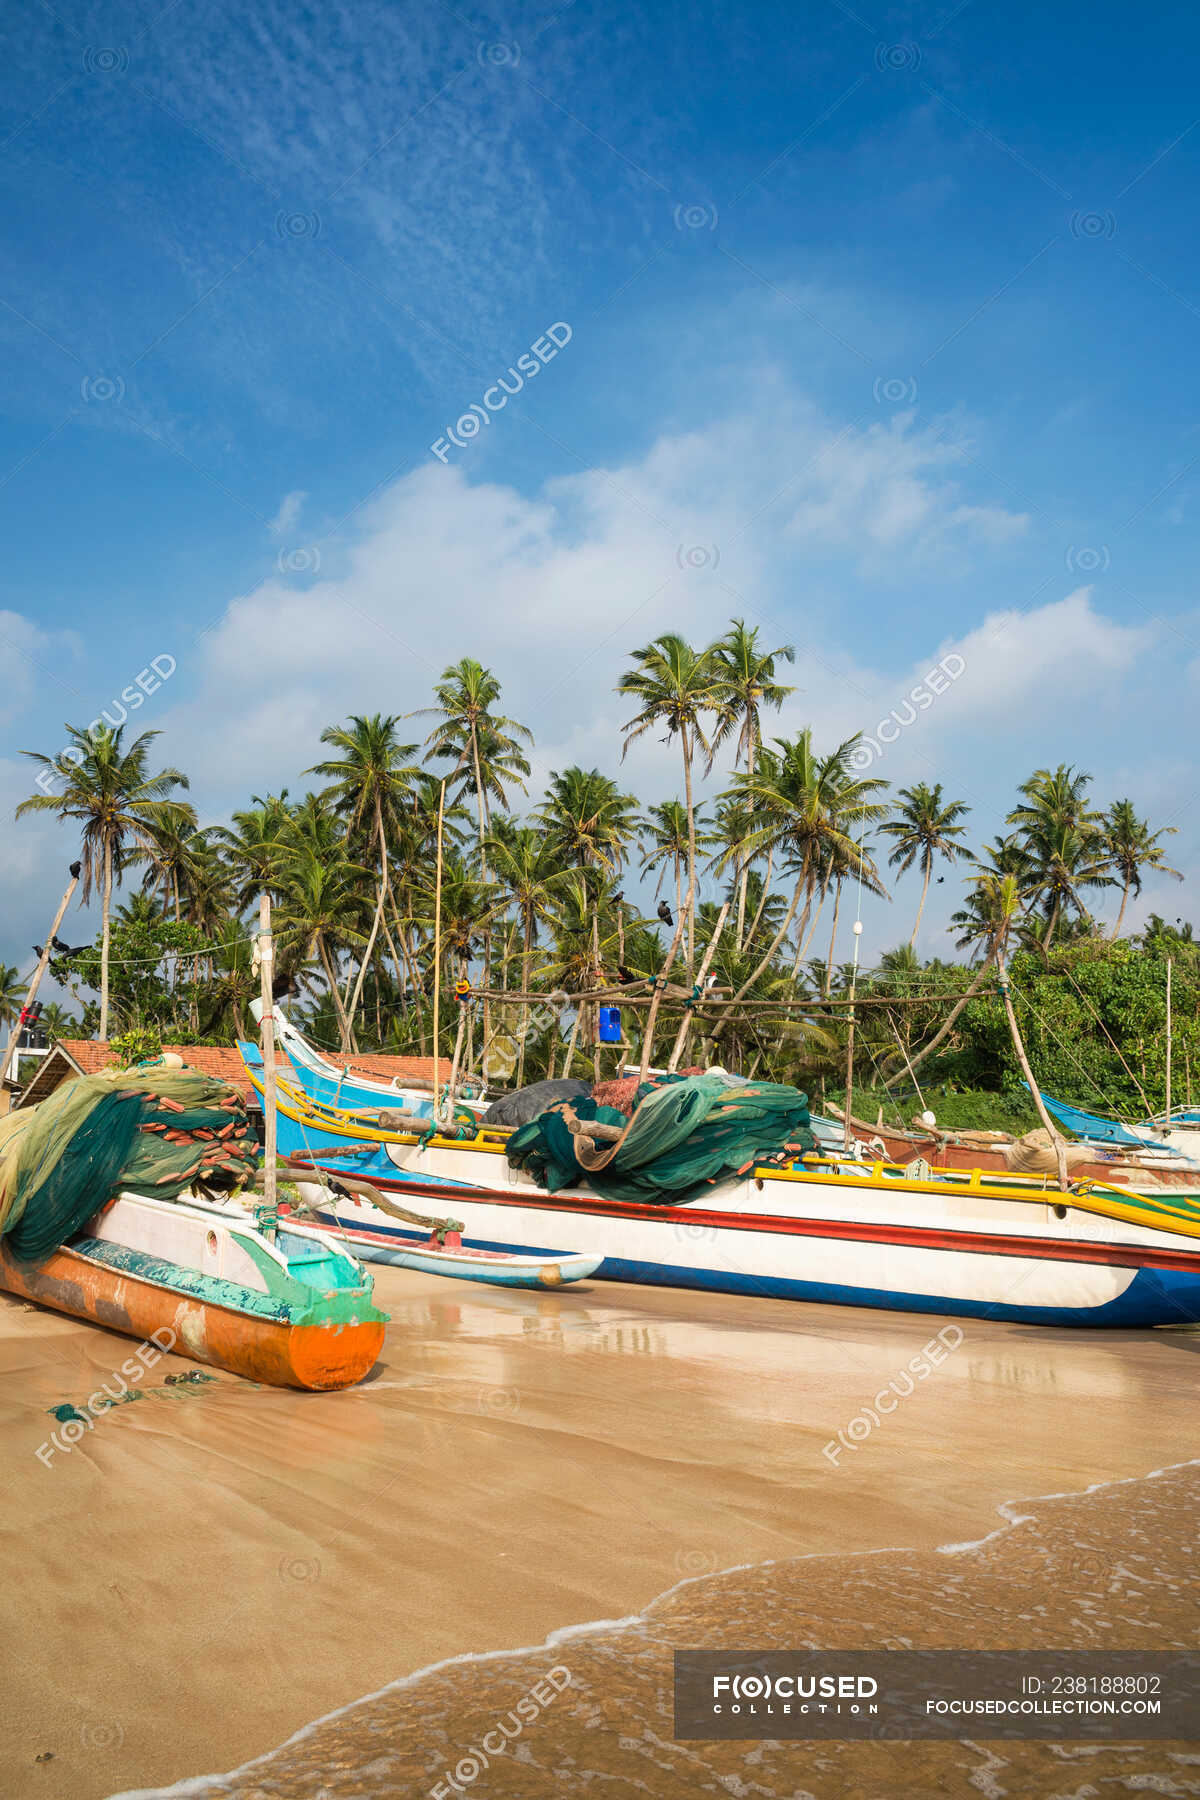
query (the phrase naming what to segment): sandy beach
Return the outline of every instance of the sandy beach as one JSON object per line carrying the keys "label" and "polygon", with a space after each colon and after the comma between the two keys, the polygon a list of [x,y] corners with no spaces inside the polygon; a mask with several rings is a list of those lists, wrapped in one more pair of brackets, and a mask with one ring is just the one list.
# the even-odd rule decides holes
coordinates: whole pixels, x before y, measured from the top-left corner
{"label": "sandy beach", "polygon": [[[937,1593],[938,1547],[1027,1532],[996,1512],[1004,1502],[1128,1481],[1080,1504],[1097,1508],[1088,1557],[1041,1554],[1016,1582],[1028,1611],[1069,1581],[1103,1582],[1149,1506],[1157,1518],[1154,1605],[1107,1642],[1195,1643],[1194,1601],[1185,1584],[1195,1542],[1192,1472],[1142,1479],[1200,1454],[1194,1402],[1200,1334],[1065,1332],[593,1283],[555,1295],[507,1293],[382,1268],[376,1292],[393,1317],[382,1362],[361,1389],[323,1397],[255,1388],[227,1376],[179,1387],[164,1380],[193,1366],[167,1356],[147,1376],[138,1399],[112,1409],[73,1447],[38,1457],[57,1424],[49,1409],[83,1402],[129,1355],[129,1340],[0,1299],[0,1483],[10,1537],[0,1635],[5,1646],[0,1793],[86,1800],[238,1768],[317,1719],[445,1658],[537,1646],[553,1631],[650,1613],[635,1627],[657,1646],[747,1641],[793,1643],[807,1617],[811,1641],[871,1646],[905,1629],[915,1643],[1019,1643],[997,1603],[976,1613],[962,1586],[954,1606]],[[352,1707],[324,1761],[288,1776],[288,1755],[212,1793],[315,1795],[319,1773],[330,1794],[428,1794],[455,1742],[471,1741],[441,1674],[413,1714],[422,1683],[383,1700],[388,1750],[400,1757],[398,1721],[439,1718],[388,1770],[364,1775],[382,1727]],[[575,1639],[580,1672],[560,1713],[559,1751],[625,1695],[617,1670],[638,1667],[612,1631]],[[682,1795],[763,1747],[681,1753],[647,1791]],[[878,1426],[849,1427],[942,1330],[940,1354]],[[515,1787],[512,1766],[471,1786],[474,1795],[553,1792],[534,1752]],[[845,1746],[825,1747],[820,1794],[847,1793]],[[881,1551],[902,1552],[890,1584],[879,1578]],[[796,1793],[804,1746],[789,1747],[790,1787]],[[1028,1509],[1051,1532],[1061,1503]],[[615,1793],[636,1792],[610,1758]],[[518,1666],[492,1663],[506,1693]]]}

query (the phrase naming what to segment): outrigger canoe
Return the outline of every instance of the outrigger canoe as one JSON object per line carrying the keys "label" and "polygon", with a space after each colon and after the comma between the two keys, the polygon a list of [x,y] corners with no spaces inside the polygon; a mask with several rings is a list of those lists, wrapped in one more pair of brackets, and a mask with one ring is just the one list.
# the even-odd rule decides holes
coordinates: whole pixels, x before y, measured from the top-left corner
{"label": "outrigger canoe", "polygon": [[175,1353],[265,1384],[313,1390],[343,1389],[362,1379],[377,1362],[388,1316],[374,1307],[372,1277],[330,1234],[288,1220],[267,1228],[239,1201],[192,1197],[168,1202],[123,1192],[89,1219],[82,1231],[38,1264],[20,1263],[0,1240],[0,1286],[15,1295],[135,1338],[163,1343],[166,1334]]}
{"label": "outrigger canoe", "polygon": [[314,1211],[308,1215],[316,1228],[336,1239],[364,1262],[377,1262],[433,1274],[498,1286],[551,1290],[583,1279],[596,1272],[603,1258],[600,1254],[545,1252],[530,1254],[465,1246],[458,1229],[411,1239],[364,1224],[360,1216],[349,1220],[342,1209],[349,1202],[321,1183],[300,1182],[296,1184]]}
{"label": "outrigger canoe", "polygon": [[[568,1243],[577,1252],[600,1255],[598,1278],[1033,1324],[1139,1327],[1200,1322],[1200,1202],[1167,1190],[1153,1196],[1082,1181],[1064,1194],[1044,1178],[909,1170],[882,1162],[798,1160],[788,1167],[762,1165],[680,1205],[609,1201],[585,1185],[548,1192],[505,1157],[506,1132],[483,1126],[468,1140],[384,1130],[369,1118],[322,1107],[285,1079],[278,1084],[279,1150],[333,1174],[359,1175],[389,1195],[439,1201],[463,1221],[466,1247],[540,1256]],[[363,1201],[337,1207],[339,1219],[410,1245],[413,1236]]]}

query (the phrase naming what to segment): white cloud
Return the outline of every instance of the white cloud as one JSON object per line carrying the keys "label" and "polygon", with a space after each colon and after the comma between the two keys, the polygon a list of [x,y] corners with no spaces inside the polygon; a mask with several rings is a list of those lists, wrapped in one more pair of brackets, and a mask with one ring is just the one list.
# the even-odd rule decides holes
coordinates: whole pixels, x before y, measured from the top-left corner
{"label": "white cloud", "polygon": [[[924,597],[941,581],[991,573],[1000,547],[1024,528],[1022,516],[963,494],[963,470],[944,429],[919,431],[909,422],[840,433],[793,397],[768,438],[749,415],[656,443],[639,463],[554,479],[532,498],[494,481],[468,479],[470,464],[425,466],[395,482],[357,516],[355,538],[322,546],[321,572],[302,586],[277,573],[232,604],[191,650],[178,645],[179,673],[163,700],[161,754],[192,774],[192,796],[206,821],[270,788],[302,791],[324,726],[353,712],[409,713],[428,704],[432,682],[447,664],[468,653],[497,669],[507,711],[537,729],[531,790],[537,794],[549,770],[576,761],[616,771],[628,705],[613,690],[631,648],[670,628],[703,642],[742,614],[772,643],[797,641],[796,694],[766,730],[785,732],[811,723],[822,747],[865,731],[899,710],[941,657],[960,657],[963,673],[897,733],[870,770],[893,784],[941,779],[976,808],[972,835],[986,836],[1008,803],[1015,772],[1055,758],[1042,728],[1071,729],[1067,759],[1087,760],[1096,714],[1144,662],[1152,634],[1106,618],[1085,587],[1026,612],[1013,608],[966,616],[962,632],[923,643]],[[885,558],[893,589],[910,584],[911,645],[897,653],[894,631],[875,658],[864,648],[881,607],[850,608],[854,643],[840,642],[836,606],[814,609],[811,569],[817,546],[825,556],[824,590],[851,590]],[[637,743],[621,773],[645,800],[679,791],[679,748],[650,735]],[[405,734],[419,740],[427,722],[412,718]]]}
{"label": "white cloud", "polygon": [[283,537],[292,529],[300,516],[307,493],[303,490],[292,490],[285,495],[275,516],[268,524],[269,531],[276,537]]}
{"label": "white cloud", "polygon": [[[612,687],[628,649],[669,627],[703,638],[742,612],[755,622],[769,605],[786,616],[797,545],[818,544],[870,569],[884,552],[891,570],[925,568],[947,543],[962,557],[1023,530],[1022,515],[962,500],[960,464],[943,428],[919,431],[909,420],[839,434],[806,403],[784,394],[770,435],[748,414],[695,433],[660,438],[640,463],[553,479],[532,499],[496,482],[468,479],[469,460],[447,468],[432,463],[398,480],[361,512],[353,542],[322,548],[322,574],[302,589],[276,575],[233,604],[201,645],[197,699],[172,722],[172,755],[208,767],[208,785],[242,789],[290,779],[315,755],[319,726],[352,710],[408,711],[425,703],[432,678],[448,663],[469,652],[499,669],[510,711],[535,721],[548,754],[582,732],[605,731],[611,748],[621,715]],[[884,698],[895,689],[893,675],[860,682],[857,692]],[[775,620],[763,626],[780,641],[789,628]]]}

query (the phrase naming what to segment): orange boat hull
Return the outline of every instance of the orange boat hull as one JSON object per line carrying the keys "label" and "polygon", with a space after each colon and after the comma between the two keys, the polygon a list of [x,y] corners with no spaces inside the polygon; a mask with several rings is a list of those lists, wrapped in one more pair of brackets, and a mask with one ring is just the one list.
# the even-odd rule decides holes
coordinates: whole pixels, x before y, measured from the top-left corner
{"label": "orange boat hull", "polygon": [[385,1327],[381,1321],[328,1325],[294,1325],[286,1321],[260,1317],[176,1293],[133,1275],[109,1269],[68,1248],[60,1248],[38,1265],[19,1264],[0,1244],[0,1289],[143,1341],[156,1331],[174,1334],[174,1353],[268,1385],[323,1391],[347,1387],[362,1379],[376,1363],[384,1341]]}

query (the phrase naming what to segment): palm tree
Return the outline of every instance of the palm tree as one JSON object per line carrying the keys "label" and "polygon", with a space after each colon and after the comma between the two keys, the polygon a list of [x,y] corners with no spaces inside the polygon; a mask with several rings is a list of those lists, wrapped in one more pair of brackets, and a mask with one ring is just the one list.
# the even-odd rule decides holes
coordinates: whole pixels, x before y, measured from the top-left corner
{"label": "palm tree", "polygon": [[[644,851],[641,863],[641,872],[658,871],[655,898],[659,897],[665,875],[670,869],[674,876],[676,911],[682,911],[682,872],[689,851],[689,824],[685,805],[676,799],[649,806],[639,828]],[[708,829],[702,815],[698,815],[693,822],[697,853],[707,852],[720,841],[716,833]]]}
{"label": "palm tree", "polygon": [[396,834],[411,782],[420,772],[408,759],[415,754],[417,745],[399,743],[396,736],[397,715],[352,715],[347,725],[326,728],[321,734],[321,741],[340,753],[309,770],[333,781],[332,795],[335,808],[348,822],[352,839],[369,838],[376,867],[376,902],[371,927],[348,1010],[351,1030],[359,1007],[365,974],[374,950],[390,891],[388,839]]}
{"label": "palm tree", "polygon": [[[844,883],[849,879],[878,897],[886,897],[886,889],[874,861],[866,850],[861,833],[853,854],[849,854],[843,845],[831,843],[822,855],[821,901],[818,907],[818,915],[830,882],[834,884],[834,904],[829,945],[825,961],[821,990],[823,999],[830,997],[840,913],[840,901]],[[807,942],[798,936],[796,959],[792,976],[797,974]],[[811,939],[815,918],[808,934]]]}
{"label": "palm tree", "polygon": [[[568,873],[557,866],[544,834],[529,825],[494,831],[488,841],[492,870],[517,918],[521,934],[521,990],[528,995],[531,987],[533,946],[539,927],[551,918],[554,900]],[[527,1000],[521,1004],[516,1083],[523,1086],[529,1012]]]}
{"label": "palm tree", "polygon": [[232,812],[230,827],[219,826],[211,829],[211,841],[217,845],[226,864],[235,904],[239,911],[245,911],[263,892],[278,895],[277,874],[281,859],[281,842],[293,823],[288,803],[288,793],[285,788],[279,795],[263,797],[253,794],[251,808]]}
{"label": "palm tree", "polygon": [[[722,706],[712,737],[708,767],[710,772],[715,753],[736,729],[735,764],[743,762],[747,773],[752,774],[761,737],[761,714],[764,708],[780,709],[784,700],[796,690],[775,680],[776,660],[795,661],[794,646],[784,645],[767,652],[759,647],[759,627],[747,628],[744,621],[737,618],[713,647],[713,665]],[[736,942],[740,947],[744,934],[748,863],[743,863],[738,879],[738,900]]]}
{"label": "palm tree", "polygon": [[638,832],[635,796],[622,792],[614,781],[596,769],[586,771],[574,765],[560,773],[552,770],[547,793],[535,816],[545,830],[549,854],[594,878],[586,882],[585,893],[590,896],[592,968],[598,973],[601,965],[599,922],[601,887],[622,868],[627,848]]}
{"label": "palm tree", "polygon": [[67,726],[70,745],[53,757],[36,752],[23,752],[64,785],[57,796],[40,791],[17,806],[16,817],[31,811],[51,811],[82,823],[82,871],[81,904],[87,904],[95,885],[101,889],[102,928],[99,1039],[106,1042],[108,1024],[110,919],[113,883],[118,882],[134,847],[149,848],[156,806],[171,797],[173,789],[190,785],[183,773],[171,767],[152,775],[148,771],[148,748],[159,732],[143,732],[126,750],[123,746],[124,727],[87,730]]}
{"label": "palm tree", "polygon": [[437,707],[421,709],[415,716],[434,715],[438,721],[425,741],[428,760],[453,757],[457,769],[462,767],[462,783],[473,782],[477,811],[477,831],[482,879],[487,880],[485,840],[489,822],[489,795],[507,810],[508,802],[506,783],[513,783],[523,791],[530,766],[520,747],[521,741],[532,744],[534,736],[524,724],[493,712],[502,690],[495,674],[470,657],[446,669],[434,690]]}
{"label": "palm tree", "polygon": [[1073,906],[1080,915],[1086,913],[1078,891],[1082,887],[1098,887],[1112,884],[1106,869],[1110,866],[1101,829],[1103,815],[1088,805],[1086,794],[1092,776],[1069,765],[1059,765],[1057,770],[1039,769],[1018,788],[1024,803],[1009,813],[1007,822],[1018,827],[1021,840],[1037,870],[1036,893],[1043,903],[1046,921],[1042,947],[1048,949],[1065,906]]}
{"label": "palm tree", "polygon": [[552,770],[544,799],[533,815],[545,830],[548,847],[560,860],[581,869],[593,865],[611,876],[618,873],[623,864],[627,848],[638,831],[635,796],[621,791],[616,782],[596,769],[587,771],[573,765],[560,773]]}
{"label": "palm tree", "polygon": [[703,750],[711,765],[712,749],[700,721],[705,713],[717,714],[717,729],[730,711],[730,703],[718,672],[713,646],[698,652],[677,633],[665,633],[632,655],[636,667],[621,676],[617,691],[640,702],[639,712],[621,728],[625,732],[622,761],[633,742],[652,728],[666,727],[667,739],[679,735],[684,767],[685,802],[688,827],[688,893],[683,905],[687,920],[689,973],[694,967],[694,916],[696,897],[697,852],[693,790],[693,757],[697,748]]}
{"label": "palm tree", "polygon": [[350,861],[343,848],[338,852],[317,853],[309,844],[300,844],[281,862],[277,874],[280,897],[276,918],[279,942],[284,953],[293,952],[301,962],[316,954],[319,959],[337,1018],[343,1055],[354,1050],[352,1031],[335,972],[335,959],[347,948],[357,949],[366,941],[362,927],[367,909],[362,886],[370,872]]}
{"label": "palm tree", "polygon": [[160,889],[163,917],[173,909],[176,922],[181,920],[181,894],[186,892],[197,871],[202,835],[198,831],[195,809],[188,803],[170,799],[155,804],[146,821],[147,839],[144,847],[132,850],[129,861],[146,864],[143,886],[146,890]]}
{"label": "palm tree", "polygon": [[975,973],[931,1040],[907,1061],[898,1053],[889,1058],[882,1071],[884,1088],[890,1088],[903,1072],[914,1072],[948,1036],[963,1009],[981,989],[996,958],[997,943],[1008,943],[1030,894],[1036,893],[1039,874],[1024,843],[1019,838],[996,838],[974,862],[978,872],[970,877],[967,903],[952,915],[949,929],[960,933],[955,942],[959,949],[971,949],[980,959]]}
{"label": "palm tree", "polygon": [[0,962],[0,1024],[9,1025],[16,1019],[23,1005],[28,984],[21,979],[19,968]]}
{"label": "palm tree", "polygon": [[1111,806],[1103,824],[1104,843],[1110,865],[1122,883],[1122,894],[1119,912],[1111,934],[1113,939],[1119,935],[1130,893],[1140,897],[1143,870],[1151,869],[1183,879],[1181,872],[1165,863],[1163,848],[1158,841],[1165,835],[1175,835],[1177,828],[1169,825],[1151,834],[1148,823],[1136,815],[1131,799],[1122,799]]}
{"label": "palm tree", "polygon": [[813,750],[811,729],[806,727],[794,739],[775,739],[776,751],[752,773],[735,774],[731,794],[744,800],[760,821],[748,839],[750,849],[765,848],[785,856],[796,878],[792,896],[776,934],[756,968],[730,1004],[740,1000],[774,958],[804,900],[796,936],[802,941],[815,893],[824,869],[878,876],[853,832],[882,815],[885,809],[875,798],[887,785],[883,780],[855,775],[851,758],[862,734],[855,734],[822,759]]}
{"label": "palm tree", "polygon": [[[65,1037],[76,1034],[80,1029],[78,1020],[61,1005],[56,1002],[52,1002],[43,1007],[39,1022],[46,1035],[49,1042],[56,1042]],[[0,1022],[7,1022],[2,1009],[2,1000],[0,1000]]]}
{"label": "palm tree", "polygon": [[966,829],[958,821],[972,809],[963,802],[942,800],[942,783],[931,786],[919,781],[911,788],[900,789],[894,817],[881,827],[883,833],[896,839],[895,847],[888,859],[889,866],[898,866],[903,874],[919,861],[923,877],[921,896],[909,944],[915,947],[935,859],[940,856],[951,862],[969,853],[960,841]]}

